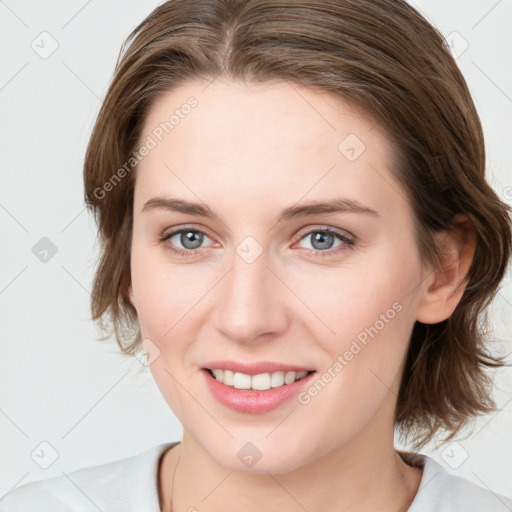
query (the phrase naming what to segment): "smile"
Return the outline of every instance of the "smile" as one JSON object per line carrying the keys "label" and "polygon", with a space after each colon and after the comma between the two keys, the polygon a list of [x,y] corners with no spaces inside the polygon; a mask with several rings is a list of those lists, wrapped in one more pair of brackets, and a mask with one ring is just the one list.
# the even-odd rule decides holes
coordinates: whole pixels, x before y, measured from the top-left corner
{"label": "smile", "polygon": [[264,414],[280,407],[297,395],[310,384],[316,371],[303,366],[272,362],[245,363],[223,360],[225,361],[212,361],[203,366],[201,372],[204,376],[206,386],[212,397],[221,404],[239,413],[254,414]]}
{"label": "smile", "polygon": [[251,375],[240,372],[235,372],[225,369],[209,369],[210,374],[219,382],[231,387],[242,390],[250,390],[265,391],[273,388],[277,388],[291,384],[296,381],[300,380],[307,376],[310,372],[303,370],[298,372],[292,371],[278,371],[270,373],[263,373]]}

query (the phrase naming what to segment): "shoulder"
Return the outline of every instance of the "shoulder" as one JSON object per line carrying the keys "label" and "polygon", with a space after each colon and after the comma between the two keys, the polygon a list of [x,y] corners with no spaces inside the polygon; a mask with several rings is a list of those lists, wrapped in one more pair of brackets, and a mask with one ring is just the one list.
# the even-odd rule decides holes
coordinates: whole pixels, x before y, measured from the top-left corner
{"label": "shoulder", "polygon": [[423,462],[423,474],[417,494],[410,507],[408,512],[426,512],[431,511],[450,512],[468,511],[503,512],[512,511],[512,499],[482,487],[466,479],[451,474],[433,459],[422,454],[420,458]]}
{"label": "shoulder", "polygon": [[154,512],[159,512],[157,479],[159,458],[174,442],[155,446],[134,456],[108,463],[79,469],[66,474],[24,484],[6,493],[0,500],[0,512],[64,512],[87,511],[119,512],[129,510],[136,504],[135,510]]}

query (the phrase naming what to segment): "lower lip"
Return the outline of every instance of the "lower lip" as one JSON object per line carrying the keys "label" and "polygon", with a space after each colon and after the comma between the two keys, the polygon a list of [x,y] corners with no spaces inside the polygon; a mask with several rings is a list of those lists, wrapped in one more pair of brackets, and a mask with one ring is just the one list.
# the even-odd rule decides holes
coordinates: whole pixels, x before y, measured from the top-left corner
{"label": "lower lip", "polygon": [[262,414],[277,408],[290,398],[297,395],[301,390],[309,384],[315,372],[311,373],[304,378],[287,385],[263,391],[245,390],[240,390],[217,381],[207,370],[203,369],[208,387],[215,398],[222,404],[238,412],[253,414]]}

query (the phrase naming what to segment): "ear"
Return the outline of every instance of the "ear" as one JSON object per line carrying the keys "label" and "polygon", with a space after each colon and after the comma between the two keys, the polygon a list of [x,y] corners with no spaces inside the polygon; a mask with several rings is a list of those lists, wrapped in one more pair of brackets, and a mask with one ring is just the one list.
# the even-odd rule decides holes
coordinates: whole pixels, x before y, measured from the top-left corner
{"label": "ear", "polygon": [[472,262],[476,245],[476,239],[474,226],[466,216],[458,215],[452,229],[435,234],[436,241],[440,247],[443,264],[442,268],[430,270],[430,273],[422,284],[416,320],[426,324],[434,324],[445,320],[450,317],[461,299],[466,287],[465,279]]}

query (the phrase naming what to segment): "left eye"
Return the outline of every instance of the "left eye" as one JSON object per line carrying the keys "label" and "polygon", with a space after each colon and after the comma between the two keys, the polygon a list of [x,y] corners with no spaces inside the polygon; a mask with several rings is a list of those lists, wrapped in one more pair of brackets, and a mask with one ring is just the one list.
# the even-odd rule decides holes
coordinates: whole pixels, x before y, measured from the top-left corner
{"label": "left eye", "polygon": [[[310,245],[312,245],[311,249],[322,252],[339,247],[341,245],[349,245],[353,243],[352,240],[340,233],[329,229],[325,229],[323,230],[318,230],[310,231],[302,236],[300,240],[306,240],[309,238],[311,242]],[[336,238],[341,242],[334,246],[333,245]]]}

